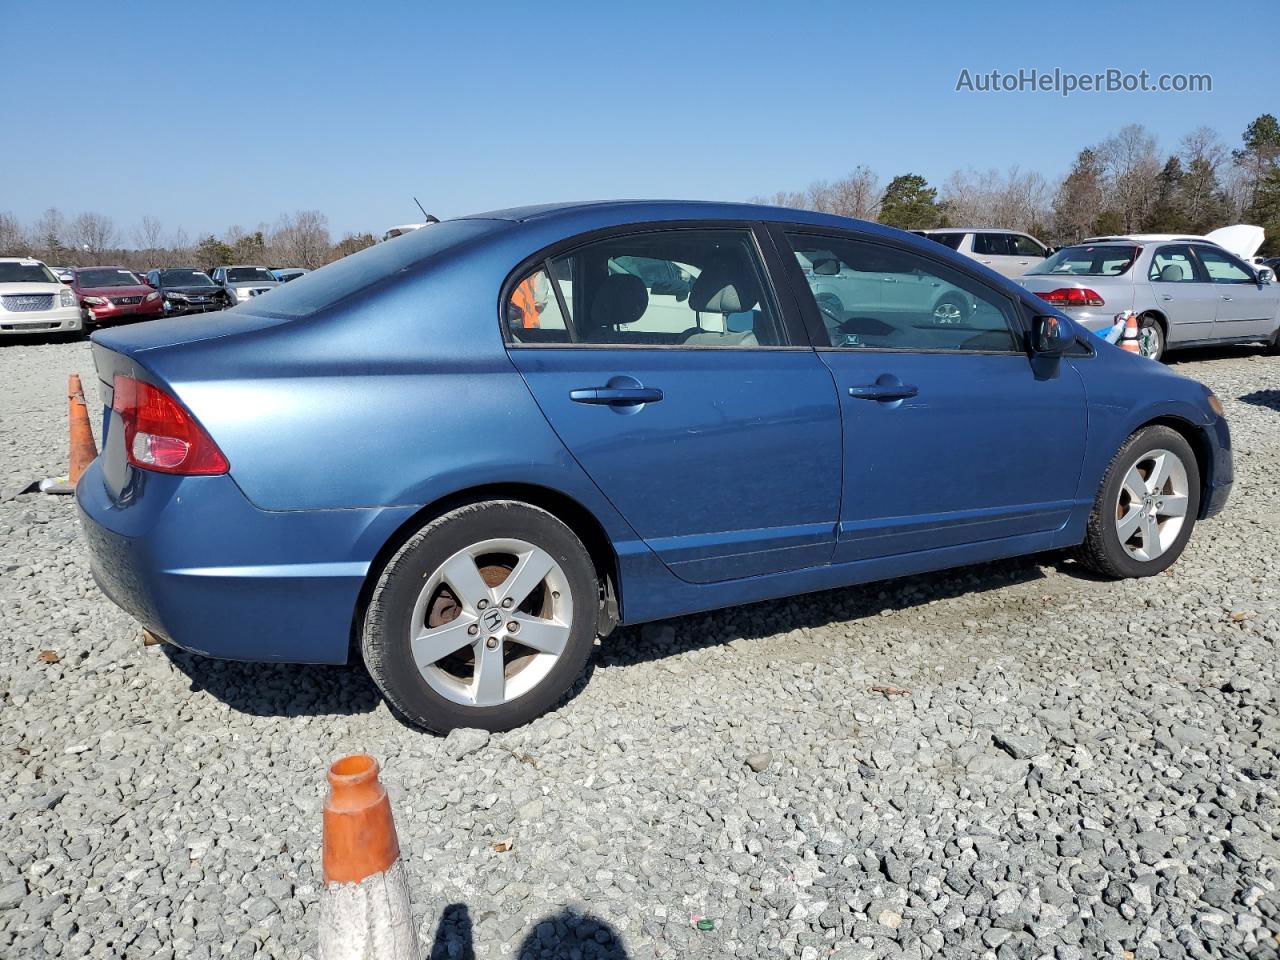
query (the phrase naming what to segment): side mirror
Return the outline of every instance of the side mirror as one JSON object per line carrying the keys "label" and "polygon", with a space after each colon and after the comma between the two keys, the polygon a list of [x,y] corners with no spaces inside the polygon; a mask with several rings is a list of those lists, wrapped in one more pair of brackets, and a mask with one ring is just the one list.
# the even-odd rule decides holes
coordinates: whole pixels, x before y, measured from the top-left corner
{"label": "side mirror", "polygon": [[69,275],[64,275],[59,278],[61,282],[65,285],[72,285],[74,281],[74,277]]}
{"label": "side mirror", "polygon": [[1032,335],[1032,348],[1035,353],[1045,356],[1061,356],[1075,341],[1075,336],[1069,325],[1060,318],[1050,315],[1044,315],[1035,317]]}
{"label": "side mirror", "polygon": [[1271,268],[1267,267],[1259,267],[1257,271],[1257,281],[1260,286],[1273,283],[1275,280],[1275,275]]}

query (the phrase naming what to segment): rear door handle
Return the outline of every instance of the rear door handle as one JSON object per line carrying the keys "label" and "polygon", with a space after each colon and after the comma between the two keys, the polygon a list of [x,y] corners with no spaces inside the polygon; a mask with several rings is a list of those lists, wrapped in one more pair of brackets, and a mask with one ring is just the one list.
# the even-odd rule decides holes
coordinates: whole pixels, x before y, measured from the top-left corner
{"label": "rear door handle", "polygon": [[1233,299],[1232,297],[1227,295],[1223,295],[1222,298],[1225,301],[1232,301]]}
{"label": "rear door handle", "polygon": [[1167,301],[1171,301],[1175,298],[1171,295],[1167,294],[1162,294],[1162,300]]}
{"label": "rear door handle", "polygon": [[662,389],[647,387],[594,387],[570,390],[570,399],[575,402],[602,405],[629,405],[662,401],[664,395]]}
{"label": "rear door handle", "polygon": [[849,395],[855,398],[881,401],[888,400],[900,400],[917,396],[919,392],[917,386],[905,384],[877,384],[850,386],[848,390]]}

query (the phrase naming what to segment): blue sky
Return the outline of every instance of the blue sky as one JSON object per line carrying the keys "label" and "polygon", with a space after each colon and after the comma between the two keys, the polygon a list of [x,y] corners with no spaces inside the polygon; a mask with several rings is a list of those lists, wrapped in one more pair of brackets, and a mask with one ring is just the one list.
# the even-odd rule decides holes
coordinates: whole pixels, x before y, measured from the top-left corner
{"label": "blue sky", "polygon": [[[47,206],[109,214],[126,235],[145,213],[194,234],[273,221],[282,210],[324,210],[335,235],[418,219],[411,194],[441,217],[528,202],[620,196],[739,199],[836,177],[865,162],[884,178],[917,171],[938,185],[954,169],[1020,166],[1060,176],[1077,150],[1132,122],[1144,123],[1167,149],[1194,127],[1212,125],[1232,147],[1253,116],[1280,112],[1280,71],[1274,6],[1257,3],[1106,3],[1091,15],[1089,3],[807,3],[449,4],[277,0],[269,3],[6,3],[2,14],[6,35],[48,40],[6,44],[0,61],[1,207],[30,222]],[[1212,94],[957,94],[958,73],[1033,68],[1087,73],[1108,68],[1212,74]]]}

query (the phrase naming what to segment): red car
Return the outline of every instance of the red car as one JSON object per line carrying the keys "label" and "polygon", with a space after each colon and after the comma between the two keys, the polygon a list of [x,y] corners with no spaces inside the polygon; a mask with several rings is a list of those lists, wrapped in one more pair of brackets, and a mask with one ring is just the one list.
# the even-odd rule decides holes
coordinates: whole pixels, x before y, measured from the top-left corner
{"label": "red car", "polygon": [[147,285],[135,274],[121,267],[83,267],[73,270],[70,285],[82,306],[86,326],[96,326],[125,321],[157,318],[163,315],[163,300],[159,292]]}

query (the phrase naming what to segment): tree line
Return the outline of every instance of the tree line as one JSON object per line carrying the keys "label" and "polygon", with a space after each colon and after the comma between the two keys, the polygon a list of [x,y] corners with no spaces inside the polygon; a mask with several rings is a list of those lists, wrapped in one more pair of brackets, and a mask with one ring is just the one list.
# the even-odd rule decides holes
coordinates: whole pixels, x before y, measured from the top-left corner
{"label": "tree line", "polygon": [[1027,232],[1055,246],[1095,235],[1144,232],[1201,234],[1232,223],[1246,222],[1263,226],[1268,236],[1263,251],[1280,254],[1280,127],[1274,115],[1264,114],[1247,125],[1238,148],[1230,149],[1213,129],[1202,127],[1184,136],[1173,150],[1162,151],[1156,138],[1140,124],[1129,124],[1110,137],[1079,151],[1069,172],[1055,183],[1036,171],[1015,166],[1006,171],[956,171],[938,188],[916,173],[896,175],[883,187],[877,173],[862,165],[835,182],[819,181],[800,191],[782,191],[755,201],[870,220],[904,229],[926,229],[953,226],[1003,227]]}
{"label": "tree line", "polygon": [[136,271],[175,266],[193,266],[201,270],[237,263],[313,269],[374,244],[375,238],[371,233],[348,233],[336,242],[331,238],[326,215],[317,210],[304,210],[281,215],[273,225],[263,223],[250,230],[234,224],[220,236],[211,233],[191,239],[181,227],[168,232],[158,218],[144,215],[126,237],[109,216],[87,211],[70,218],[51,206],[32,224],[23,224],[11,213],[0,212],[0,256],[33,256],[51,265],[66,266],[119,265]]}

